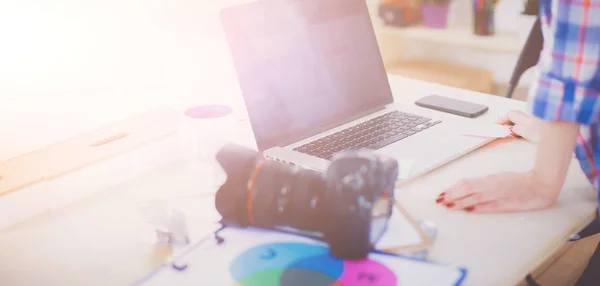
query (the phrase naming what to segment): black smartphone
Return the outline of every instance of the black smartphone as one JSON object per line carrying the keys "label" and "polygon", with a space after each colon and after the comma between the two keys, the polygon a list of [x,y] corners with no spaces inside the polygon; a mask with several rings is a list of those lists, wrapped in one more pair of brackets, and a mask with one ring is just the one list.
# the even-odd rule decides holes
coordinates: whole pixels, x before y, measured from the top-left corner
{"label": "black smartphone", "polygon": [[415,102],[415,104],[422,107],[453,114],[461,116],[470,118],[474,118],[481,115],[485,113],[489,110],[489,107],[484,105],[474,103],[440,96],[436,95],[430,95],[420,99]]}

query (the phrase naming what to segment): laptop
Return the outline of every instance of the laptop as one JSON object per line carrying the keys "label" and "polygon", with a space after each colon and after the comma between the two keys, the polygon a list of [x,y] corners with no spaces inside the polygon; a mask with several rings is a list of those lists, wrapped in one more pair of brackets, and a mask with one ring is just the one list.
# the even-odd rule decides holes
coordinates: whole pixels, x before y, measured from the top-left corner
{"label": "laptop", "polygon": [[469,119],[420,108],[405,108],[395,103],[365,0],[260,0],[223,9],[220,15],[222,27],[231,56],[250,123],[258,149],[265,157],[324,172],[335,154],[348,150],[366,148],[395,159],[400,163],[412,161],[412,169],[407,179],[417,177],[489,142],[488,139],[465,136],[455,131],[468,123]]}

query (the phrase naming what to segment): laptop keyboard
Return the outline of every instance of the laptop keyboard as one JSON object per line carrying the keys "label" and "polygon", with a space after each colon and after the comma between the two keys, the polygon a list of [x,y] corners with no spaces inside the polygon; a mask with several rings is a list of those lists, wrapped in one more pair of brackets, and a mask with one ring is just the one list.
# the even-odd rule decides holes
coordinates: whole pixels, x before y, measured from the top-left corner
{"label": "laptop keyboard", "polygon": [[420,132],[437,124],[441,123],[441,121],[433,121],[432,119],[412,114],[396,111],[392,111],[382,115],[308,143],[293,149],[296,151],[317,157],[329,160],[335,154],[346,150],[367,148],[376,150]]}

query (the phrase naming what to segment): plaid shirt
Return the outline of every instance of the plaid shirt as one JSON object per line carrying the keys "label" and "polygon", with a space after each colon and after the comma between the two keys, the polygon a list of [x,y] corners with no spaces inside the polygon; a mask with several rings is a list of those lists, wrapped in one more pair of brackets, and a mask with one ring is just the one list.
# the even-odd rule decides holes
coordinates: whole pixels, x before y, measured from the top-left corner
{"label": "plaid shirt", "polygon": [[599,191],[599,182],[598,171],[600,167],[600,118],[600,0],[540,0],[540,17],[544,39],[544,45],[537,68],[536,79],[530,90],[528,102],[529,108],[533,115],[548,121],[565,121],[579,123],[581,127],[577,142],[575,153],[586,175],[595,188]]}

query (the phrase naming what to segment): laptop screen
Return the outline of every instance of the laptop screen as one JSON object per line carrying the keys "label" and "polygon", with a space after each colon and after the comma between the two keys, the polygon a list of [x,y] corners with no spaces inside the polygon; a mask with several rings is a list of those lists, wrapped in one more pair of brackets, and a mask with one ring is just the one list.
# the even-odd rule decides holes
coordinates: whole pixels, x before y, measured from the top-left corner
{"label": "laptop screen", "polygon": [[365,0],[261,0],[253,3],[228,8],[221,13],[222,23],[250,121],[260,151],[285,143],[291,143],[318,134],[337,124],[393,101],[387,77],[373,29]]}

